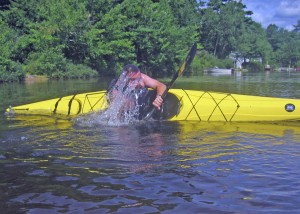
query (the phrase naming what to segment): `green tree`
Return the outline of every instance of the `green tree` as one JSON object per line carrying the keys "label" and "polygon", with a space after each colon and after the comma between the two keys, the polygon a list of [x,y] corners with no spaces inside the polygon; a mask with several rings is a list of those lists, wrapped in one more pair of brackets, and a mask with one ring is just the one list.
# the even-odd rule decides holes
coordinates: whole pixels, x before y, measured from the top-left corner
{"label": "green tree", "polygon": [[45,74],[51,77],[64,77],[69,74],[73,76],[75,72],[69,72],[79,65],[84,65],[77,68],[80,74],[85,67],[89,73],[93,73],[86,65],[96,70],[101,74],[113,74],[120,70],[125,63],[136,63],[145,71],[155,76],[169,75],[182,60],[191,44],[199,37],[197,30],[199,26],[196,25],[198,5],[197,0],[181,0],[176,2],[167,0],[155,1],[147,0],[143,1],[123,0],[114,1],[106,0],[74,0],[47,0],[15,0],[8,3],[0,5],[8,7],[0,11],[3,22],[7,27],[2,27],[10,36],[3,40],[3,45],[11,48],[1,61],[9,61],[22,65],[26,72],[36,74]]}
{"label": "green tree", "polygon": [[293,25],[294,29],[293,28],[293,32],[297,32],[300,33],[300,20],[298,20],[296,25]]}
{"label": "green tree", "polygon": [[111,9],[95,23],[95,27],[91,32],[90,41],[92,49],[91,52],[91,64],[106,68],[112,65],[120,69],[120,64],[129,63],[136,63],[145,71],[155,76],[169,74],[173,71],[175,66],[191,43],[196,39],[196,26],[191,26],[181,27],[177,24],[168,1],[164,0],[158,2],[154,2],[149,0],[142,1],[126,0]]}
{"label": "green tree", "polygon": [[271,51],[271,46],[267,39],[266,38],[266,33],[265,31],[260,24],[254,22],[246,28],[244,33],[240,36],[239,41],[238,50],[241,54],[242,52],[242,57],[247,58],[251,60],[256,60],[261,59],[263,64],[265,64],[268,62],[270,53]]}
{"label": "green tree", "polygon": [[19,80],[24,78],[24,72],[22,68],[20,63],[13,60],[13,52],[16,46],[16,40],[18,40],[18,36],[15,30],[9,28],[9,26],[0,18],[0,27],[1,31],[0,38],[0,46],[1,50],[0,55],[0,82],[12,81]]}
{"label": "green tree", "polygon": [[0,3],[0,10],[5,10],[9,9],[10,1],[11,0],[1,0]]}
{"label": "green tree", "polygon": [[285,32],[285,40],[284,42],[279,49],[277,53],[278,59],[280,63],[283,67],[295,67],[300,59],[300,41],[299,34],[294,32]]}
{"label": "green tree", "polygon": [[270,43],[272,47],[273,52],[272,57],[272,62],[273,62],[279,66],[284,67],[292,67],[296,66],[299,62],[300,50],[300,35],[297,31],[297,27],[292,31],[288,31],[273,24],[268,26],[266,30],[267,34],[267,38]]}
{"label": "green tree", "polygon": [[266,29],[266,35],[269,42],[272,47],[273,52],[274,51],[277,51],[280,47],[285,39],[281,37],[281,36],[285,30],[281,28],[280,28],[274,24],[270,24]]}
{"label": "green tree", "polygon": [[208,51],[219,58],[224,58],[228,56],[230,52],[237,50],[238,46],[240,42],[238,38],[245,33],[245,30],[252,21],[252,20],[247,17],[247,15],[251,15],[251,11],[245,11],[245,6],[239,1],[228,0],[226,1],[218,0],[214,0],[207,3],[207,8],[203,9],[201,13],[203,14],[200,25],[201,25],[201,37],[200,41]]}
{"label": "green tree", "polygon": [[[41,0],[32,9],[36,13],[35,17],[31,15],[31,23],[29,24],[30,30],[30,38],[34,45],[35,51],[40,51],[53,46],[61,46],[61,49],[65,57],[73,62],[80,63],[84,62],[85,56],[86,45],[85,43],[84,32],[90,28],[88,17],[88,13],[85,8],[85,1],[81,0],[72,1],[68,0],[57,1],[53,0],[45,1]],[[34,22],[33,22],[35,18],[37,20]]]}
{"label": "green tree", "polygon": [[96,69],[104,74],[114,74],[118,70],[120,70],[124,62],[128,61],[132,61],[134,57],[133,37],[134,33],[126,30],[126,26],[133,22],[127,18],[122,12],[122,8],[121,4],[116,4],[113,8],[107,9],[104,7],[105,12],[101,13],[101,16],[97,15],[96,11],[100,11],[102,7],[102,3],[98,5],[94,5],[90,12],[95,15],[91,16],[92,22],[94,22],[91,29],[85,33],[87,40],[88,47],[87,54],[87,62],[92,68]]}

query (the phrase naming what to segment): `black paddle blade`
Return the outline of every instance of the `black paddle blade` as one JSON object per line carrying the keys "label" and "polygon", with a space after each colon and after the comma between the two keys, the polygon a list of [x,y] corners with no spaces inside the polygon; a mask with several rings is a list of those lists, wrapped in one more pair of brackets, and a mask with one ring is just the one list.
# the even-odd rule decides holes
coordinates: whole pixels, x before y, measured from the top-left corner
{"label": "black paddle blade", "polygon": [[[197,50],[197,43],[194,43],[189,52],[184,62],[177,72],[174,75],[170,83],[169,83],[167,88],[162,95],[162,98],[165,98],[169,89],[172,87],[177,78],[183,74],[188,68],[192,62],[196,54]],[[155,108],[152,104],[146,112],[145,110],[146,114],[141,117],[145,119],[143,120],[146,120],[152,117],[153,114],[156,109]]]}
{"label": "black paddle blade", "polygon": [[[169,85],[168,89],[171,88],[174,83],[178,77],[182,75],[189,67],[193,60],[196,54],[197,50],[197,43],[194,43],[189,52],[184,62],[181,66],[177,72],[173,77]],[[167,94],[167,90],[164,94],[166,95]]]}
{"label": "black paddle blade", "polygon": [[185,61],[180,68],[178,72],[179,74],[177,75],[181,76],[188,68],[192,62],[196,54],[197,48],[197,43],[194,43],[194,44],[190,50],[190,51],[185,60]]}

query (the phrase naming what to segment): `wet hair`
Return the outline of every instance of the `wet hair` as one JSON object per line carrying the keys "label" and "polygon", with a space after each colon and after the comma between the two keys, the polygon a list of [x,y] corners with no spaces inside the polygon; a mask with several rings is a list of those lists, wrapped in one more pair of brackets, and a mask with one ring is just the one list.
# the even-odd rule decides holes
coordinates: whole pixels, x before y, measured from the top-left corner
{"label": "wet hair", "polygon": [[127,64],[127,65],[123,67],[123,71],[126,71],[126,73],[132,72],[135,73],[139,72],[140,70],[138,67],[132,64]]}

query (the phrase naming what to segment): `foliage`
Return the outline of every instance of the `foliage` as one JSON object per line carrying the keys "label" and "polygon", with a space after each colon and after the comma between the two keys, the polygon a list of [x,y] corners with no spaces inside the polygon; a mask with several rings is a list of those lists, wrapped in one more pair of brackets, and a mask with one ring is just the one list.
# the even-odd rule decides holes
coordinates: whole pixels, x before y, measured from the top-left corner
{"label": "foliage", "polygon": [[13,61],[8,61],[4,62],[0,60],[0,82],[5,82],[18,81],[24,79],[25,75],[22,69],[21,64]]}
{"label": "foliage", "polygon": [[273,52],[271,56],[271,62],[275,65],[282,67],[296,67],[298,64],[300,60],[300,33],[296,31],[299,27],[295,26],[295,30],[290,32],[281,28],[280,28],[275,25],[269,25],[267,29],[266,30],[267,34],[267,38],[271,45]]}
{"label": "foliage", "polygon": [[300,20],[298,20],[296,25],[292,25],[294,26],[293,32],[297,32],[300,33]]}
{"label": "foliage", "polygon": [[294,67],[299,61],[300,48],[299,39],[299,27],[300,19],[294,30],[290,32],[271,24],[266,30],[261,27],[261,25],[253,21],[250,17],[252,13],[251,11],[246,11],[244,6],[241,1],[227,0],[212,0],[206,3],[206,7],[201,10],[202,17],[200,20],[200,33],[201,37],[200,40],[206,50],[219,58],[226,58],[228,54],[234,52],[237,58],[249,59],[251,61],[256,61],[261,58],[262,64],[271,64],[274,66],[279,66]]}
{"label": "foliage", "polygon": [[263,64],[262,64],[258,62],[255,62],[251,61],[249,62],[244,62],[243,64],[244,68],[250,71],[250,72],[254,72],[263,71],[264,67]]}
{"label": "foliage", "polygon": [[58,48],[50,48],[52,49],[48,49],[41,51],[37,52],[33,52],[29,55],[25,65],[24,70],[28,73],[39,75],[43,75],[44,74],[50,77],[51,77],[51,75],[57,72],[64,72],[66,69],[66,60],[63,55],[60,49]]}
{"label": "foliage", "polygon": [[246,34],[245,32],[241,37],[240,35],[240,42],[238,45],[238,49],[242,57],[246,58],[250,60],[255,60],[259,58],[261,58],[264,65],[268,60],[268,56],[270,55],[271,50],[271,46],[267,40],[265,31],[262,29],[261,25],[257,23],[253,23],[253,24],[249,26],[246,30]]}
{"label": "foliage", "polygon": [[0,56],[0,82],[16,81],[20,80],[24,78],[25,74],[20,63],[12,59],[14,54],[14,51],[16,47],[18,42],[17,43],[18,38],[15,31],[12,29],[10,29],[6,23],[0,19],[0,29],[4,32],[0,34],[0,45],[1,49]]}
{"label": "foliage", "polygon": [[186,0],[171,1],[167,0],[154,1],[150,0],[120,0],[116,1],[106,0],[47,0],[15,0],[11,1],[6,0],[0,2],[0,49],[0,82],[7,81],[23,80],[25,73],[32,74],[46,75],[51,78],[73,78],[100,75],[114,75],[119,73],[124,65],[130,63],[136,63],[145,72],[154,77],[170,76],[179,66],[191,45],[195,42],[204,47],[206,52],[197,54],[191,70],[204,69],[216,66],[221,67],[232,67],[233,62],[227,57],[234,52],[236,58],[250,59],[250,63],[261,59],[263,64],[267,63],[279,66],[294,66],[299,65],[300,55],[299,20],[292,31],[283,30],[275,25],[271,25],[265,30],[262,26],[251,19],[252,11],[247,11],[242,1],[230,0],[212,0],[208,1]]}
{"label": "foliage", "polygon": [[214,55],[209,53],[206,51],[202,51],[197,55],[196,55],[194,60],[191,66],[191,70],[189,74],[187,75],[196,75],[200,73],[209,68],[219,67],[220,68],[229,68],[227,69],[233,68],[233,60],[228,58],[224,59],[219,59],[215,56]]}
{"label": "foliage", "polygon": [[66,67],[66,71],[64,72],[58,72],[52,73],[52,78],[58,78],[56,79],[66,78],[64,79],[71,78],[88,78],[97,76],[98,74],[96,71],[85,65],[81,64],[74,64],[70,62],[67,62]]}
{"label": "foliage", "polygon": [[202,36],[200,40],[207,51],[208,51],[219,58],[226,58],[232,51],[236,51],[240,47],[238,47],[241,42],[240,39],[246,33],[246,29],[252,24],[251,20],[246,16],[248,12],[244,10],[244,5],[240,2],[228,0],[226,4],[221,0],[215,0],[208,2],[207,7],[201,11],[202,15],[201,22],[201,34]]}

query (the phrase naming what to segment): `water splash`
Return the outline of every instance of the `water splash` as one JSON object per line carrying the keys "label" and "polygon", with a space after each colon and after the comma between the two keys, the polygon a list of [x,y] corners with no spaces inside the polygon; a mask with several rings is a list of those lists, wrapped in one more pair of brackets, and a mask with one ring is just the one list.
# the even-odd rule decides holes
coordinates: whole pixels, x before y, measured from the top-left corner
{"label": "water splash", "polygon": [[125,72],[123,72],[114,86],[110,90],[106,96],[109,103],[109,107],[102,111],[93,113],[76,118],[77,123],[85,126],[102,125],[117,126],[128,125],[139,121],[138,117],[141,104],[139,104],[139,97],[142,96],[142,90],[135,90],[139,85],[140,78],[135,80],[131,80],[127,77]]}

